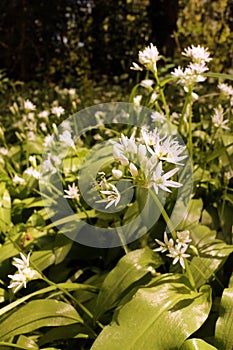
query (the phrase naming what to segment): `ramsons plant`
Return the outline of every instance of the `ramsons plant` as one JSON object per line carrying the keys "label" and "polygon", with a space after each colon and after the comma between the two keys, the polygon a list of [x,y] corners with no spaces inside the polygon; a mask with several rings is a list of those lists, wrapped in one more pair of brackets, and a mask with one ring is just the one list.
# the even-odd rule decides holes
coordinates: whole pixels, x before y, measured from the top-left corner
{"label": "ramsons plant", "polygon": [[[146,123],[139,127],[130,123],[130,116],[122,112],[110,123],[104,123],[105,116],[100,106],[95,115],[97,126],[92,130],[87,129],[81,138],[75,138],[74,129],[78,126],[67,119],[61,125],[59,133],[58,125],[67,112],[60,99],[45,108],[28,99],[19,98],[11,107],[14,141],[10,143],[3,125],[0,129],[0,229],[1,233],[0,258],[0,349],[66,349],[119,350],[218,349],[231,350],[233,346],[232,217],[232,162],[233,148],[232,125],[233,86],[222,81],[233,77],[208,72],[208,63],[211,59],[209,50],[199,45],[186,48],[183,52],[184,59],[189,61],[186,66],[179,66],[162,76],[164,56],[151,44],[139,52],[138,63],[133,62],[131,68],[137,72],[139,81],[132,91],[130,98],[133,113],[137,121],[143,116],[143,108],[149,108],[150,125]],[[86,247],[68,238],[71,231],[78,237],[83,234],[82,229],[75,225],[74,217],[100,229],[115,227],[121,239],[122,247],[100,248]],[[65,199],[74,214],[57,220],[56,204]],[[77,93],[72,89],[65,92],[69,99],[70,113],[77,111]],[[142,212],[145,221],[153,218],[153,226],[134,226],[136,219]],[[85,169],[84,160],[97,168],[96,178],[91,178]],[[89,151],[96,147],[99,157],[95,165]],[[85,194],[80,186],[80,179],[83,168],[86,179],[84,183]],[[128,237],[127,223],[135,234],[136,240]],[[180,215],[178,220],[174,220],[174,209]],[[92,199],[93,207],[86,200],[86,194]],[[101,149],[106,140],[109,146]],[[217,92],[214,79],[218,79]],[[63,188],[58,187],[58,178]],[[178,201],[178,192],[182,200]],[[60,229],[62,224],[66,231]],[[145,204],[149,197],[149,205]]]}

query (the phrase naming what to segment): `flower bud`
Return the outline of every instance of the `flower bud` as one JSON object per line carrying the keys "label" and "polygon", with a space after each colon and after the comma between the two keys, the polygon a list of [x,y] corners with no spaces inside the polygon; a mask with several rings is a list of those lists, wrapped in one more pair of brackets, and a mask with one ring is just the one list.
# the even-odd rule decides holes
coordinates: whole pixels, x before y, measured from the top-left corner
{"label": "flower bud", "polygon": [[129,165],[131,175],[134,177],[137,177],[138,173],[138,171],[136,167],[133,163],[130,163],[130,167]]}

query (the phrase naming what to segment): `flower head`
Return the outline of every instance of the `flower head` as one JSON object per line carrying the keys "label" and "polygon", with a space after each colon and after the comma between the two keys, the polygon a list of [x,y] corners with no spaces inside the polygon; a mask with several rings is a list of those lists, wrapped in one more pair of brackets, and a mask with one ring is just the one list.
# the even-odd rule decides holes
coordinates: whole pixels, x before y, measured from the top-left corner
{"label": "flower head", "polygon": [[139,51],[138,58],[139,56],[139,62],[147,69],[153,71],[151,72],[156,72],[157,70],[156,64],[157,62],[161,57],[159,54],[159,53],[156,46],[154,46],[151,42],[150,46],[147,46],[143,51]]}
{"label": "flower head", "polygon": [[209,57],[210,55],[209,51],[208,53],[208,48],[205,48],[199,45],[197,46],[191,45],[191,47],[185,48],[181,55],[183,55],[187,57],[189,57],[196,63],[203,63],[208,62],[212,60],[213,59]]}
{"label": "flower head", "polygon": [[156,194],[158,194],[159,189],[161,189],[167,192],[171,192],[171,190],[167,187],[171,187],[178,188],[182,186],[182,184],[171,180],[168,180],[175,174],[176,174],[179,169],[177,168],[175,168],[164,174],[164,172],[162,168],[162,162],[160,161],[157,166],[152,176],[152,180],[149,184],[150,187],[152,185],[154,189]]}
{"label": "flower head", "polygon": [[213,114],[212,119],[213,125],[217,128],[221,128],[226,130],[230,130],[231,129],[227,126],[226,125],[229,121],[228,119],[224,120],[224,116],[223,113],[224,113],[223,109],[221,105],[220,105],[216,108],[214,108],[214,116]]}
{"label": "flower head", "polygon": [[67,194],[63,196],[65,197],[64,198],[74,199],[78,199],[80,196],[77,186],[76,186],[74,182],[71,187],[71,185],[68,185],[68,190],[64,190],[64,192]]}
{"label": "flower head", "polygon": [[36,109],[36,107],[31,101],[27,99],[27,100],[24,101],[24,109],[27,111],[32,111]]}
{"label": "flower head", "polygon": [[101,200],[96,201],[96,203],[107,203],[106,207],[104,208],[106,209],[113,205],[114,204],[116,208],[121,198],[120,192],[118,190],[116,186],[110,183],[108,183],[108,185],[110,189],[106,190],[100,190],[100,193],[106,196],[106,197]]}
{"label": "flower head", "polygon": [[9,284],[8,288],[14,288],[14,293],[15,293],[22,287],[26,288],[26,285],[28,281],[39,278],[40,276],[38,272],[30,267],[30,252],[26,257],[24,254],[20,253],[21,259],[19,258],[15,258],[14,256],[13,260],[14,260],[12,264],[18,269],[18,273],[17,273],[13,275],[8,275],[8,277],[12,280],[10,286]]}
{"label": "flower head", "polygon": [[55,116],[59,117],[64,114],[65,111],[63,107],[59,106],[53,106],[51,110],[52,114],[57,115]]}

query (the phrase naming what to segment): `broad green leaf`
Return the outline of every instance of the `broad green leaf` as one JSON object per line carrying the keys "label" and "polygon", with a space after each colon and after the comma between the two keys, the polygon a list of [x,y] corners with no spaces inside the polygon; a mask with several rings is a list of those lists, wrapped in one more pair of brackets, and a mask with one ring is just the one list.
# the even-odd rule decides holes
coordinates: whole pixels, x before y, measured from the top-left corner
{"label": "broad green leaf", "polygon": [[11,310],[28,300],[35,296],[42,294],[48,293],[52,291],[60,289],[60,288],[70,290],[70,291],[74,290],[83,289],[88,291],[97,292],[97,289],[93,286],[85,284],[71,283],[61,283],[56,285],[47,287],[27,295],[21,298],[16,300],[10,304],[0,309],[0,316],[1,316]]}
{"label": "broad green leaf", "polygon": [[223,240],[215,239],[216,233],[215,231],[211,231],[207,226],[201,225],[196,225],[191,231],[192,244],[198,249],[199,255],[194,257],[191,261],[190,266],[193,277],[197,288],[204,284],[215,277],[214,275],[226,260],[229,255],[233,252],[233,245],[228,245]]}
{"label": "broad green leaf", "polygon": [[39,349],[38,345],[34,342],[34,340],[27,337],[23,335],[20,335],[17,341],[17,345],[24,346],[26,350],[27,349],[37,350]]}
{"label": "broad green leaf", "polygon": [[[87,330],[83,325],[79,324],[73,324],[71,325],[63,326],[50,329],[50,330],[41,336],[38,342],[39,345],[41,346],[58,340],[62,340],[71,338],[75,338],[78,334],[82,333],[83,335]],[[86,332],[86,337],[88,336]]]}
{"label": "broad green leaf", "polygon": [[133,251],[124,256],[118,263],[114,269],[108,274],[100,290],[99,294],[97,298],[95,315],[97,319],[102,315],[108,310],[114,307],[117,303],[124,295],[130,286],[135,286],[135,283],[138,281],[149,272],[148,268],[151,267],[156,269],[163,263],[159,255],[148,248],[144,248]]}
{"label": "broad green leaf", "polygon": [[[184,276],[178,275],[163,275],[154,281],[155,286],[139,289],[131,300],[120,309],[116,311],[112,323],[102,331],[92,346],[91,350],[136,350],[140,349],[147,350],[171,350],[178,349],[189,336],[201,327],[201,326],[207,318],[211,307],[211,288],[207,285],[201,288],[199,292],[195,292],[190,289],[188,282]],[[158,285],[155,284],[158,280]]]}
{"label": "broad green leaf", "polygon": [[31,349],[21,345],[8,342],[1,342],[0,340],[0,350],[8,350],[9,347],[9,349],[13,348],[14,350],[18,349],[25,350]]}
{"label": "broad green leaf", "polygon": [[186,340],[179,350],[218,350],[217,348],[209,344],[203,340],[201,339],[197,339],[193,338],[195,339],[190,339]]}
{"label": "broad green leaf", "polygon": [[232,350],[233,348],[233,287],[229,288],[225,288],[221,300],[219,313],[219,317],[216,324],[215,336],[217,344],[221,349],[228,350]]}
{"label": "broad green leaf", "polygon": [[56,259],[55,255],[52,250],[42,250],[38,251],[35,251],[31,256],[31,261],[36,265],[38,269],[42,271],[48,267],[49,266],[55,263],[55,259]]}
{"label": "broad green leaf", "polygon": [[186,216],[184,218],[177,228],[177,230],[182,230],[189,229],[198,223],[200,219],[202,210],[203,204],[201,199],[194,199],[189,202],[189,203]]}
{"label": "broad green leaf", "polygon": [[43,299],[31,301],[27,304],[9,315],[0,325],[0,340],[6,340],[13,336],[25,334],[33,331],[41,327],[56,326],[62,326],[77,323],[82,323],[82,319],[74,308],[70,304],[55,300],[51,299]]}

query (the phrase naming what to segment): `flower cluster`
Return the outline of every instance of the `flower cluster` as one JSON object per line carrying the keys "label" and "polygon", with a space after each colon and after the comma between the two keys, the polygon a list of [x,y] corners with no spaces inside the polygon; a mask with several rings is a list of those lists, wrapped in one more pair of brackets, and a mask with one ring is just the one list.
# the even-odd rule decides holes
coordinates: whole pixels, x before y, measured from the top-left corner
{"label": "flower cluster", "polygon": [[182,53],[185,56],[191,58],[191,61],[185,69],[181,68],[180,66],[174,70],[171,74],[176,78],[178,78],[178,82],[184,87],[185,91],[188,91],[190,87],[193,87],[195,83],[204,81],[207,79],[202,75],[209,69],[206,65],[212,58],[209,57],[208,49],[200,46],[201,45],[196,46],[192,45],[192,46],[185,49]]}
{"label": "flower cluster", "polygon": [[[138,186],[146,188],[152,188],[158,196],[159,191],[171,192],[171,188],[178,188],[182,186],[182,184],[171,179],[180,169],[176,165],[184,166],[182,162],[187,156],[182,154],[185,150],[184,146],[180,145],[177,139],[166,135],[162,137],[160,132],[156,127],[152,132],[143,127],[138,138],[135,137],[135,132],[133,132],[129,138],[122,133],[119,142],[112,141],[113,147],[113,156],[115,160],[119,162],[122,169],[113,169],[112,174],[115,179],[121,178],[124,174],[127,178],[131,177],[133,179],[135,186]],[[98,202],[108,202],[107,208],[113,204],[117,205],[120,200],[120,194],[116,186],[111,184],[110,184],[104,176],[99,184],[100,193],[108,197]],[[169,167],[168,171],[166,171],[168,165]],[[176,167],[170,168],[175,165]]]}
{"label": "flower cluster", "polygon": [[187,251],[187,250],[191,241],[190,236],[190,234],[188,230],[184,230],[186,231],[177,232],[177,238],[175,242],[171,237],[169,240],[166,231],[164,234],[164,242],[161,241],[157,239],[154,240],[161,246],[153,250],[156,252],[160,252],[163,253],[168,251],[168,254],[166,254],[168,257],[173,258],[173,264],[176,264],[178,261],[184,270],[185,269],[185,265],[184,258],[187,258],[191,256],[185,252]]}
{"label": "flower cluster", "polygon": [[[156,71],[157,73],[157,61],[159,61],[161,57],[159,54],[159,53],[156,46],[154,46],[151,42],[150,46],[147,46],[143,51],[139,51],[138,57],[140,64],[144,66],[146,69],[151,71],[155,73]],[[133,70],[137,70],[140,71],[144,70],[136,63],[134,61],[131,67],[129,67]]]}
{"label": "flower cluster", "polygon": [[14,293],[15,293],[22,287],[26,288],[26,285],[28,281],[39,278],[40,276],[38,272],[30,267],[30,253],[29,253],[26,258],[25,255],[21,253],[20,252],[21,259],[19,258],[13,258],[14,262],[11,264],[13,265],[18,269],[18,273],[17,273],[13,275],[8,275],[8,277],[12,280],[10,286],[9,284],[8,288],[14,288]]}

